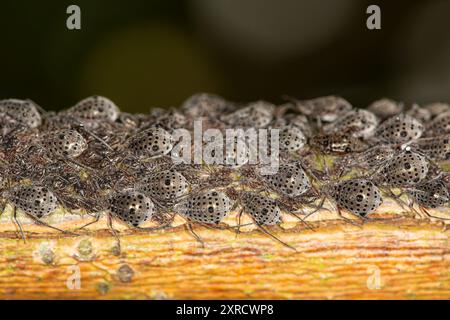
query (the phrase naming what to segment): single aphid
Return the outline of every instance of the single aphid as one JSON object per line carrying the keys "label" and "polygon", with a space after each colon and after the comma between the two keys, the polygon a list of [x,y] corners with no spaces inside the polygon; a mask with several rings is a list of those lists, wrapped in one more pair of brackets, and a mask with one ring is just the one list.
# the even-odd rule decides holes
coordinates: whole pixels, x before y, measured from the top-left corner
{"label": "single aphid", "polygon": [[192,96],[185,100],[181,106],[181,110],[187,115],[193,118],[206,117],[215,117],[226,112],[230,109],[230,103],[223,98],[217,95],[206,93],[200,93]]}
{"label": "single aphid", "polygon": [[348,101],[341,97],[335,96],[325,96],[317,98],[308,100],[294,100],[295,106],[296,111],[312,119],[316,120],[320,122],[333,122],[345,114],[352,110],[352,105]]}
{"label": "single aphid", "polygon": [[91,96],[80,101],[72,107],[62,112],[63,113],[69,115],[78,119],[82,121],[107,121],[114,122],[119,117],[120,111],[118,107],[112,101],[105,97],[99,96]]}
{"label": "single aphid", "polygon": [[450,134],[445,134],[447,135],[442,135],[433,137],[425,138],[421,138],[415,141],[410,147],[416,148],[425,154],[432,160],[441,161],[450,159]]}
{"label": "single aphid", "polygon": [[282,221],[281,210],[278,205],[275,201],[271,199],[254,192],[243,192],[241,198],[241,204],[245,213],[249,214],[258,226],[264,226],[279,225]]}
{"label": "single aphid", "polygon": [[140,180],[137,184],[136,189],[140,191],[148,196],[152,199],[156,199],[158,201],[173,201],[178,199],[186,195],[189,191],[189,184],[185,177],[180,173],[172,169],[155,173],[152,173],[146,177]]}
{"label": "single aphid", "polygon": [[433,118],[439,115],[448,111],[450,111],[450,105],[446,103],[436,102],[435,103],[431,103],[424,106],[423,108],[427,109],[430,113]]}
{"label": "single aphid", "polygon": [[174,208],[175,212],[180,214],[191,222],[195,222],[218,225],[228,214],[232,208],[232,202],[226,194],[218,191],[213,190],[211,191],[205,191],[190,196],[186,199],[176,204]]}
{"label": "single aphid", "polygon": [[112,216],[133,227],[138,227],[145,222],[151,220],[154,210],[154,205],[150,198],[139,192],[132,190],[127,190],[114,194],[110,197],[109,210]]}
{"label": "single aphid", "polygon": [[75,130],[61,130],[59,131],[55,131],[45,134],[41,142],[42,145],[50,155],[54,155],[61,156],[67,158],[75,158],[82,154],[83,152],[87,150],[88,146],[86,139],[79,133]]}
{"label": "single aphid", "polygon": [[394,101],[389,99],[384,98],[379,100],[375,101],[368,106],[367,110],[373,113],[379,118],[383,120],[394,116],[400,114],[403,110],[403,105],[402,103],[398,103]]}
{"label": "single aphid", "polygon": [[310,147],[319,151],[325,154],[330,154],[343,155],[355,152],[361,152],[367,149],[368,146],[362,141],[358,138],[352,137],[351,135],[345,134],[335,133],[337,134],[319,134],[312,137],[309,142]]}
{"label": "single aphid", "polygon": [[306,192],[311,189],[311,183],[308,177],[305,172],[299,164],[284,164],[280,165],[276,174],[270,175],[265,175],[261,177],[267,184],[270,188],[288,197],[298,197],[302,195]]}
{"label": "single aphid", "polygon": [[445,206],[449,204],[450,198],[449,192],[443,182],[439,180],[435,180],[418,184],[413,188],[407,190],[407,192],[414,200],[420,207],[427,208],[437,208]]}
{"label": "single aphid", "polygon": [[7,99],[5,100],[0,100],[0,115],[3,114],[22,125],[26,126],[28,128],[35,128],[41,125],[42,121],[42,118],[35,103],[30,100]]}
{"label": "single aphid", "polygon": [[390,187],[406,187],[416,185],[426,178],[429,171],[429,162],[425,156],[411,151],[405,151],[393,157],[374,174],[373,178],[376,183]]}
{"label": "single aphid", "polygon": [[427,125],[426,130],[426,135],[429,136],[436,136],[440,135],[449,134],[450,132],[450,111],[441,114],[437,116]]}
{"label": "single aphid", "polygon": [[328,134],[335,133],[346,133],[356,138],[360,138],[367,139],[373,135],[378,125],[378,119],[372,112],[361,109],[355,111],[351,111],[341,117],[332,123],[327,125],[323,127],[323,131]]}
{"label": "single aphid", "polygon": [[237,110],[230,114],[225,115],[221,117],[221,120],[232,126],[236,127],[251,128],[263,128],[270,124],[273,118],[273,114],[275,110],[275,105],[265,101],[257,101],[249,104],[245,107]]}
{"label": "single aphid", "polygon": [[24,213],[36,223],[61,232],[64,233],[71,233],[50,225],[39,219],[47,216],[58,208],[58,200],[54,193],[45,187],[39,186],[18,186],[4,192],[3,196],[5,200],[9,200],[13,207],[13,222],[17,225],[24,242],[26,238],[21,224],[17,217],[17,208],[21,209]]}
{"label": "single aphid", "polygon": [[404,114],[400,114],[390,118],[386,120],[377,128],[375,136],[383,142],[386,143],[399,144],[403,144],[416,139],[420,138],[424,130],[423,125],[419,121],[412,117]]}
{"label": "single aphid", "polygon": [[293,126],[280,127],[279,138],[280,149],[290,152],[294,152],[299,150],[303,148],[307,143],[307,139],[303,133],[300,128]]}
{"label": "single aphid", "polygon": [[48,215],[55,210],[58,206],[58,200],[56,196],[51,191],[44,187],[38,186],[18,186],[7,192],[6,198],[12,202],[16,206],[20,209],[24,211],[27,215],[32,216],[39,219]]}
{"label": "single aphid", "polygon": [[326,186],[325,190],[334,200],[339,208],[344,208],[353,214],[363,218],[367,216],[369,213],[373,212],[381,205],[383,201],[380,190],[378,188],[372,181],[362,178],[355,178],[342,182]]}
{"label": "single aphid", "polygon": [[337,162],[336,165],[340,166],[346,171],[351,171],[352,168],[357,168],[362,169],[366,171],[371,171],[376,169],[388,162],[394,155],[398,152],[389,145],[379,144],[364,151],[359,153],[355,153],[346,155],[342,160]]}
{"label": "single aphid", "polygon": [[408,115],[416,119],[422,123],[426,123],[431,120],[431,113],[428,109],[421,107],[417,104],[413,104],[413,106],[405,113]]}
{"label": "single aphid", "polygon": [[166,155],[172,150],[173,146],[173,140],[171,134],[161,128],[153,127],[137,133],[130,138],[128,142],[128,149],[134,154],[138,156],[149,157],[157,157]]}

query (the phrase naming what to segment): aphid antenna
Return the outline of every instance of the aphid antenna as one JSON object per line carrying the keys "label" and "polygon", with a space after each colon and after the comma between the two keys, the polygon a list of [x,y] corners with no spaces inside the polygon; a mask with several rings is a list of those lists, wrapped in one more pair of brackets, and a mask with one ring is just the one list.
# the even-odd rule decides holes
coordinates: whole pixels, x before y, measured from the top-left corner
{"label": "aphid antenna", "polygon": [[191,222],[187,220],[185,224],[185,227],[188,232],[193,236],[196,241],[200,244],[201,248],[205,248],[205,246],[204,242],[201,238],[195,231]]}
{"label": "aphid antenna", "polygon": [[256,220],[252,218],[255,224],[260,231],[271,238],[277,242],[290,249],[296,252],[297,252],[297,249],[294,247],[283,241],[279,238],[274,235],[270,232],[264,227],[256,222]]}
{"label": "aphid antenna", "polygon": [[121,243],[119,235],[119,233],[113,226],[113,219],[111,213],[108,213],[107,216],[107,225],[116,241],[117,247],[117,251],[120,255],[121,251]]}

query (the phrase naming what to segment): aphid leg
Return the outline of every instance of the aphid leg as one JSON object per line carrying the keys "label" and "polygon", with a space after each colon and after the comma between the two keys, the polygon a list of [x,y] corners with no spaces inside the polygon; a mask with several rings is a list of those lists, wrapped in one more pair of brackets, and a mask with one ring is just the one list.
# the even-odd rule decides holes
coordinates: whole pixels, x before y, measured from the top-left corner
{"label": "aphid leg", "polygon": [[195,238],[198,243],[200,243],[201,247],[201,248],[205,248],[204,242],[200,237],[194,230],[191,223],[189,222],[188,221],[185,225],[187,229],[188,232]]}
{"label": "aphid leg", "polygon": [[283,241],[271,233],[265,228],[254,220],[255,224],[260,231],[274,240],[278,242],[284,246],[288,248],[297,252],[296,248],[295,248],[292,246]]}
{"label": "aphid leg", "polygon": [[[352,219],[347,218],[343,215],[340,207],[338,205],[337,208],[337,214],[346,222],[353,225],[361,228],[362,226],[362,225],[356,222]],[[356,215],[353,216],[355,216],[361,219],[363,219],[360,216]]]}
{"label": "aphid leg", "polygon": [[26,237],[23,231],[23,230],[22,226],[20,222],[17,218],[17,209],[15,205],[13,205],[13,220],[15,224],[18,228],[22,238],[25,244],[26,240]]}
{"label": "aphid leg", "polygon": [[25,212],[26,215],[33,220],[36,224],[41,225],[46,227],[60,232],[65,234],[78,236],[78,234],[68,231],[60,229],[56,227],[50,225],[44,222],[32,215]]}
{"label": "aphid leg", "polygon": [[94,220],[76,229],[77,230],[81,230],[85,228],[90,225],[94,224],[98,222],[100,218],[100,213],[97,213],[95,216]]}
{"label": "aphid leg", "polygon": [[313,205],[309,205],[309,207],[315,208],[314,209],[313,211],[306,214],[303,218],[305,220],[312,215],[317,212],[321,210],[325,210],[331,212],[331,210],[327,208],[324,207],[324,204],[326,200],[326,196],[323,196],[318,206]]}
{"label": "aphid leg", "polygon": [[116,241],[117,247],[117,251],[120,255],[121,251],[121,243],[119,235],[117,231],[117,230],[114,229],[113,224],[112,217],[110,213],[108,213],[107,216],[107,223],[110,230]]}
{"label": "aphid leg", "polygon": [[431,218],[434,218],[439,220],[443,220],[450,221],[450,219],[448,218],[446,218],[435,216],[429,213],[429,212],[425,207],[421,206],[419,206],[419,210],[421,210],[421,212],[422,212],[427,216]]}
{"label": "aphid leg", "polygon": [[411,210],[417,213],[417,211],[413,208],[409,207],[409,205],[401,199],[402,194],[403,196],[403,191],[398,195],[397,195],[393,192],[391,188],[389,188],[383,189],[385,188],[381,189],[386,192],[401,208],[407,212],[409,212],[407,208],[407,207]]}
{"label": "aphid leg", "polygon": [[[296,212],[286,210],[287,213],[293,216],[299,220],[306,228],[312,231],[315,231],[315,228],[307,222],[301,217],[295,213]],[[305,216],[307,217],[310,215]]]}
{"label": "aphid leg", "polygon": [[236,217],[237,218],[237,222],[236,237],[236,239],[239,233],[240,233],[241,221],[242,215],[244,210],[242,209],[244,208],[241,208],[238,213]]}

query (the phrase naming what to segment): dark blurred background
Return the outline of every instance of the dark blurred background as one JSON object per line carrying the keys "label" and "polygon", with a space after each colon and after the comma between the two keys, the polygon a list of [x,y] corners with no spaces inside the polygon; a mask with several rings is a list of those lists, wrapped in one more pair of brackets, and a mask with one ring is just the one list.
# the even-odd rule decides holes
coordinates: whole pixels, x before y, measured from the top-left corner
{"label": "dark blurred background", "polygon": [[[355,106],[363,107],[376,98],[388,97],[409,102],[450,101],[450,0],[418,1],[405,0],[389,1],[342,0],[190,0],[64,1],[38,1],[2,0],[0,4],[0,98],[31,98],[47,109],[59,109],[67,107],[84,97],[94,94],[104,95],[115,101],[122,110],[147,112],[152,106],[176,106],[193,93],[213,92],[235,101],[263,99],[279,103],[283,94],[301,98],[308,98],[322,95],[339,94],[350,100]],[[366,28],[366,7],[371,4],[378,4],[382,11],[382,30],[371,31]],[[70,32],[66,27],[66,7],[74,3],[81,7],[82,30]]]}

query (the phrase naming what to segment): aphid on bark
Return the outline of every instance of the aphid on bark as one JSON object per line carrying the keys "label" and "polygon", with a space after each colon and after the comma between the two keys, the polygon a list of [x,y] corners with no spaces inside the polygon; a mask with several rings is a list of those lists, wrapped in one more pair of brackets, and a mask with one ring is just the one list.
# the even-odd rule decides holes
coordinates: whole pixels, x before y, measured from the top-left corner
{"label": "aphid on bark", "polygon": [[343,171],[340,175],[344,175],[353,169],[358,169],[365,173],[371,171],[373,171],[387,163],[398,151],[397,151],[389,145],[376,145],[362,152],[358,153],[352,153],[345,156],[341,159],[337,159],[333,165]]}
{"label": "aphid on bark", "polygon": [[83,152],[87,150],[88,146],[86,139],[79,133],[75,130],[61,130],[59,131],[51,132],[44,135],[41,142],[44,148],[48,151],[50,155],[55,155],[70,158],[75,158],[82,154]]}
{"label": "aphid on bark", "polygon": [[300,128],[293,126],[288,126],[280,128],[279,139],[280,149],[290,152],[295,152],[303,148],[307,144],[307,139],[303,133]]}
{"label": "aphid on bark", "polygon": [[426,135],[429,136],[436,136],[440,135],[449,134],[450,132],[450,111],[441,114],[435,117],[427,126]]}
{"label": "aphid on bark", "polygon": [[161,128],[153,127],[137,133],[130,138],[128,142],[128,149],[136,156],[152,158],[166,155],[172,150],[173,146],[173,140],[171,134],[165,130]]}
{"label": "aphid on bark", "polygon": [[414,186],[426,178],[429,171],[429,162],[426,157],[418,153],[410,151],[404,151],[393,157],[374,174],[373,178],[376,183],[379,184],[390,187],[403,187]]}
{"label": "aphid on bark", "polygon": [[9,99],[5,100],[0,100],[0,118],[2,118],[2,122],[6,122],[6,127],[3,128],[4,134],[5,134],[15,126],[22,126],[26,128],[36,128],[42,124],[42,118],[37,106],[33,101],[29,100]]}
{"label": "aphid on bark", "polygon": [[189,191],[189,184],[185,177],[180,173],[173,169],[150,174],[137,182],[136,189],[140,191],[158,202],[162,202],[175,201],[186,195]]}
{"label": "aphid on bark", "polygon": [[298,100],[292,99],[295,104],[295,108],[297,111],[311,119],[318,121],[320,127],[322,122],[333,122],[354,108],[348,101],[341,97],[335,96],[325,96],[317,98],[308,100]]}
{"label": "aphid on bark", "polygon": [[450,160],[450,134],[426,138],[421,138],[415,141],[411,146],[412,148],[416,148],[425,154],[432,160],[440,161],[445,160]]}
{"label": "aphid on bark", "polygon": [[436,178],[436,180],[424,182],[417,185],[413,188],[407,189],[407,192],[411,199],[410,207],[412,208],[416,202],[420,211],[424,214],[429,217],[436,218],[442,220],[450,220],[449,218],[444,218],[435,216],[429,213],[427,209],[433,209],[448,206],[450,203],[450,195],[446,185],[442,180]]}
{"label": "aphid on bark", "polygon": [[383,142],[386,143],[399,144],[403,144],[416,139],[420,138],[424,130],[423,125],[417,120],[408,115],[400,114],[390,118],[386,120],[378,126],[375,136]]}
{"label": "aphid on bark", "polygon": [[408,115],[416,119],[422,123],[424,124],[431,120],[432,115],[431,114],[429,110],[425,108],[423,108],[416,104],[412,104],[414,105],[405,113]]}
{"label": "aphid on bark", "polygon": [[424,106],[423,108],[427,109],[430,113],[432,118],[436,117],[437,116],[448,111],[450,111],[450,105],[446,103],[438,102],[434,102],[436,103],[430,103]]}
{"label": "aphid on bark", "polygon": [[11,203],[13,207],[13,220],[17,225],[23,239],[25,240],[25,235],[21,224],[17,218],[17,208],[18,208],[36,223],[61,232],[66,233],[67,232],[52,226],[40,220],[40,219],[45,217],[57,209],[58,205],[58,200],[53,192],[42,186],[18,186],[4,192],[3,197]]}
{"label": "aphid on bark", "polygon": [[284,164],[280,165],[276,174],[270,175],[265,175],[261,177],[267,184],[271,188],[277,192],[279,192],[285,196],[290,197],[298,197],[310,190],[312,186],[308,176],[303,169],[299,164]]}
{"label": "aphid on bark", "polygon": [[355,111],[351,111],[341,117],[334,122],[323,127],[323,131],[328,134],[335,133],[346,133],[356,138],[360,138],[367,139],[373,135],[378,124],[378,119],[374,114],[366,110],[360,109]]}
{"label": "aphid on bark", "polygon": [[403,111],[403,107],[404,108],[402,103],[398,103],[394,101],[389,99],[384,98],[379,100],[375,101],[368,106],[367,110],[371,112],[381,119],[383,119],[381,120],[387,119],[399,114]]}
{"label": "aphid on bark", "polygon": [[185,100],[181,106],[181,110],[187,115],[193,118],[210,117],[216,117],[221,114],[230,110],[231,108],[231,104],[221,97],[217,95],[206,93],[200,93],[192,96]]}
{"label": "aphid on bark", "polygon": [[442,181],[438,180],[421,183],[412,188],[407,191],[414,199],[419,205],[425,208],[437,208],[445,206],[449,204],[450,198],[449,193],[445,185]]}
{"label": "aphid on bark", "polygon": [[117,218],[122,221],[133,227],[138,227],[145,222],[151,220],[154,210],[154,205],[150,198],[149,198],[142,193],[132,190],[122,191],[111,196],[110,201],[109,209],[113,217]]}
{"label": "aphid on bark", "polygon": [[114,122],[119,117],[120,111],[118,107],[112,101],[105,97],[99,96],[91,96],[80,101],[75,105],[61,113],[66,114],[88,123],[91,122],[105,121]]}
{"label": "aphid on bark", "polygon": [[245,107],[237,110],[230,114],[225,115],[221,117],[222,121],[237,128],[241,127],[244,128],[263,128],[269,125],[273,118],[273,114],[276,107],[272,104],[268,102],[264,101],[257,101],[249,104]]}
{"label": "aphid on bark", "polygon": [[[240,232],[241,216],[245,213],[250,216],[257,228],[262,232],[283,245],[295,251],[295,248],[284,242],[270,232],[266,227],[277,226],[282,223],[282,212],[278,202],[270,198],[264,196],[256,192],[243,191],[239,193],[239,198],[238,203],[241,207],[238,213],[238,233]],[[294,212],[288,211],[286,213],[292,214],[308,227],[309,229],[313,229],[307,223]]]}
{"label": "aphid on bark", "polygon": [[362,178],[354,178],[343,182],[327,185],[323,189],[326,194],[332,197],[337,206],[338,213],[342,218],[341,208],[343,208],[359,218],[364,218],[369,214],[377,209],[381,205],[383,201],[380,190],[378,188],[372,181]]}
{"label": "aphid on bark", "polygon": [[337,134],[319,134],[314,136],[310,139],[309,144],[312,148],[322,153],[326,154],[330,154],[343,155],[355,152],[361,152],[367,149],[368,147],[365,143],[358,138],[352,137],[351,135],[345,134],[335,133]]}
{"label": "aphid on bark", "polygon": [[213,190],[211,191],[204,191],[193,195],[175,205],[174,210],[178,213],[185,217],[190,221],[208,224],[219,224],[228,214],[231,210],[232,206],[232,202],[228,196],[222,192]]}

